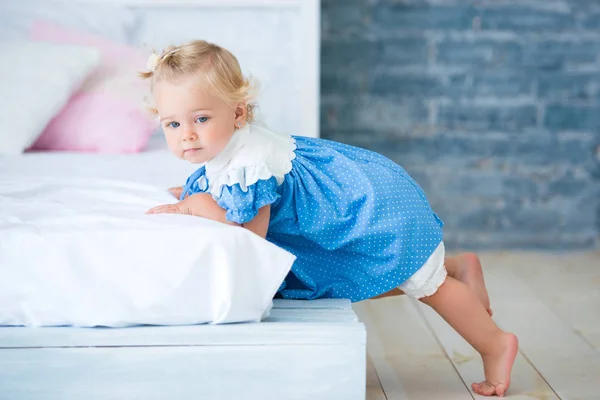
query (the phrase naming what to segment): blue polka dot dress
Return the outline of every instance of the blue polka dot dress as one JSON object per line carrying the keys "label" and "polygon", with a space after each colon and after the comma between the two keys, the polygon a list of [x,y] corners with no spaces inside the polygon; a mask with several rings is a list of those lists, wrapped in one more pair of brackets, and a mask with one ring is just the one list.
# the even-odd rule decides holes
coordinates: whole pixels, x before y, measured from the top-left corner
{"label": "blue polka dot dress", "polygon": [[236,132],[224,151],[189,177],[182,196],[199,192],[210,192],[220,206],[227,210],[226,219],[242,224],[251,220],[262,206],[271,205],[271,216],[266,239],[296,255],[297,259],[277,295],[289,299],[344,298],[358,301],[382,294],[402,284],[424,264],[442,241],[442,223],[432,210],[422,190],[404,169],[382,155],[363,149],[322,139],[279,135],[256,125],[248,124]]}

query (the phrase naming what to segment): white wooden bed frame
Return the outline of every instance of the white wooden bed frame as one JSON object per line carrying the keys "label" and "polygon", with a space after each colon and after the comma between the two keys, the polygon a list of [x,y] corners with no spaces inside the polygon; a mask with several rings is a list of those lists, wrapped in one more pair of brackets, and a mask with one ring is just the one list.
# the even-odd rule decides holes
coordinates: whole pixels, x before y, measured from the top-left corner
{"label": "white wooden bed frame", "polygon": [[[356,400],[365,399],[366,333],[347,300],[288,301],[276,300],[271,315],[265,322],[252,324],[183,326],[179,327],[140,327],[120,329],[36,328],[0,327],[0,400],[144,399],[303,400]],[[139,18],[137,28],[130,38],[133,44],[157,48],[195,38],[207,39],[227,47],[237,55],[244,70],[260,79],[263,89],[260,102],[264,122],[280,131],[314,137],[319,137],[319,0],[78,0],[84,8],[86,1],[108,2],[131,7]]]}
{"label": "white wooden bed frame", "polygon": [[167,399],[244,400],[365,400],[366,332],[346,300],[287,301],[275,300],[271,316],[262,323],[168,327],[142,327],[111,329],[56,328],[26,328],[10,327],[0,328],[0,400],[113,400],[163,400]]}

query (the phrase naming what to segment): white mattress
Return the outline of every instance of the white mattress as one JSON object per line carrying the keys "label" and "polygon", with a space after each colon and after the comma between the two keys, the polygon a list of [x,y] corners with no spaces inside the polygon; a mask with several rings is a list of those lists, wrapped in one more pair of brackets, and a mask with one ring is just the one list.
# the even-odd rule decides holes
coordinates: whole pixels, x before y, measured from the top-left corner
{"label": "white mattress", "polygon": [[46,152],[0,157],[0,277],[11,277],[0,279],[0,325],[53,326],[127,326],[147,323],[165,325],[259,321],[269,309],[272,299],[294,261],[294,256],[246,230],[195,217],[170,215],[150,216],[144,214],[150,207],[176,201],[165,189],[183,183],[197,166],[175,158],[159,143],[145,152],[132,155],[120,155]]}
{"label": "white mattress", "polygon": [[145,152],[129,155],[121,154],[117,155],[107,154],[55,152],[25,153],[19,156],[0,156],[0,179],[12,179],[37,175],[45,177],[84,178],[91,177],[124,181],[130,181],[147,184],[163,188],[180,185],[184,185],[187,178],[198,166],[178,159],[167,150],[162,137],[154,137]]}

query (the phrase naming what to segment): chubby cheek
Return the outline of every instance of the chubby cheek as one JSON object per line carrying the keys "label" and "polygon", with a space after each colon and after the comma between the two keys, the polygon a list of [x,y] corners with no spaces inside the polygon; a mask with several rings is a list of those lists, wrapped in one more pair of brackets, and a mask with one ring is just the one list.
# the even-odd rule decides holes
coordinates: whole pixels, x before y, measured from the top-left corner
{"label": "chubby cheek", "polygon": [[183,156],[183,151],[180,145],[180,141],[174,136],[176,135],[165,135],[167,146],[172,153],[178,157],[182,158]]}
{"label": "chubby cheek", "polygon": [[231,139],[231,135],[228,135],[220,133],[218,134],[214,134],[212,138],[212,142],[214,150],[220,151],[224,149],[227,145]]}
{"label": "chubby cheek", "polygon": [[213,146],[212,145],[213,149],[214,150],[218,152],[222,151],[225,147],[228,141],[223,138],[222,136],[218,136],[218,137],[213,138],[212,142]]}
{"label": "chubby cheek", "polygon": [[172,153],[173,154],[179,158],[184,158],[184,154],[182,150],[178,148],[176,148],[170,147],[170,150]]}

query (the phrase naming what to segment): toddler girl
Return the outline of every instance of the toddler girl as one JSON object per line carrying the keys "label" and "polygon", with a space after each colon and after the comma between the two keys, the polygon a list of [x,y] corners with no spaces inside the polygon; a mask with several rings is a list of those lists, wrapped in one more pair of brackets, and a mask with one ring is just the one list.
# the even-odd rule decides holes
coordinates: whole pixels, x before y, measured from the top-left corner
{"label": "toddler girl", "polygon": [[207,218],[248,229],[296,255],[297,259],[278,292],[281,297],[291,299],[348,298],[354,301],[393,294],[407,294],[431,306],[482,355],[486,380],[472,385],[474,391],[483,395],[503,395],[509,386],[511,370],[518,348],[516,337],[499,329],[493,322],[479,260],[473,253],[445,259],[441,221],[431,209],[424,193],[405,170],[384,156],[366,150],[327,140],[278,134],[254,123],[254,105],[251,101],[253,85],[243,76],[237,59],[226,49],[203,41],[193,41],[152,56],[143,77],[151,80],[152,93],[169,148],[178,157],[199,165],[199,169],[189,177],[185,186],[171,191],[180,199],[179,203],[154,207],[148,213],[183,213]]}

